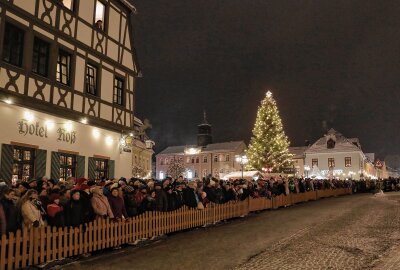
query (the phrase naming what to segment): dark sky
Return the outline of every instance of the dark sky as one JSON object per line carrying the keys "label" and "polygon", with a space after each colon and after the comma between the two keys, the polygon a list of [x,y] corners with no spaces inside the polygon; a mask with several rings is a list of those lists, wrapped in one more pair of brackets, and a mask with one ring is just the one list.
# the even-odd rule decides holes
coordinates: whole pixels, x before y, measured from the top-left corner
{"label": "dark sky", "polygon": [[333,127],[348,137],[359,137],[364,151],[376,153],[381,156],[391,153],[400,153],[399,119],[400,113],[400,1],[332,0],[305,1],[297,0],[245,0],[136,0],[135,4],[139,12],[135,19],[135,44],[143,77],[138,79],[136,112],[139,117],[150,119],[154,128],[148,133],[156,142],[156,153],[169,145],[191,144],[196,142],[196,125],[201,121],[203,108],[207,110],[209,121],[213,126],[214,141],[244,140],[248,143],[255,120],[257,108],[267,89],[271,89],[277,101],[285,130],[293,146],[302,146],[306,139],[313,141],[323,135],[326,128]]}

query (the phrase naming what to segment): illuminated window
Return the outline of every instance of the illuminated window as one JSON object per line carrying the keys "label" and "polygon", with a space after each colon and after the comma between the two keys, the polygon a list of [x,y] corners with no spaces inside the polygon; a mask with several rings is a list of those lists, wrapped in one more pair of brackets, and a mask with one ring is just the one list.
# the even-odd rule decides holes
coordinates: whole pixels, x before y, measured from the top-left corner
{"label": "illuminated window", "polygon": [[96,96],[97,94],[97,67],[88,63],[86,67],[86,93]]}
{"label": "illuminated window", "polygon": [[101,30],[104,30],[105,28],[105,15],[106,7],[104,3],[102,1],[98,0],[96,2],[96,9],[94,21],[95,27]]}
{"label": "illuminated window", "polygon": [[214,155],[214,162],[218,162],[218,155]]}
{"label": "illuminated window", "polygon": [[318,166],[318,159],[312,159],[312,167],[316,166],[317,168]]}
{"label": "illuminated window", "polygon": [[57,81],[61,83],[66,85],[70,85],[70,77],[71,59],[71,55],[63,50],[59,50],[58,58],[57,63],[57,68],[56,77]]}
{"label": "illuminated window", "polygon": [[165,172],[161,171],[159,173],[159,179],[164,179],[164,173]]}
{"label": "illuminated window", "polygon": [[225,158],[225,161],[228,162],[230,161],[230,155],[227,154]]}
{"label": "illuminated window", "polygon": [[328,158],[328,168],[334,168],[335,167],[335,163],[334,158]]}
{"label": "illuminated window", "polygon": [[103,177],[108,178],[108,160],[106,159],[94,159],[95,161],[95,179],[100,179]]}
{"label": "illuminated window", "polygon": [[30,148],[21,147],[15,146],[13,152],[12,180],[13,179],[18,180],[27,181],[31,180],[34,176],[34,156],[35,150]]}
{"label": "illuminated window", "polygon": [[60,153],[60,180],[65,180],[69,177],[75,177],[76,165],[76,156],[74,155],[62,153]]}
{"label": "illuminated window", "polygon": [[207,169],[203,169],[203,171],[202,176],[205,177],[207,176]]}
{"label": "illuminated window", "polygon": [[351,167],[352,166],[351,161],[351,157],[345,157],[345,167]]}
{"label": "illuminated window", "polygon": [[208,160],[207,156],[204,156],[203,159],[203,163],[207,163],[208,161]]}
{"label": "illuminated window", "polygon": [[124,104],[124,81],[122,78],[118,78],[116,77],[114,81],[114,103],[123,106]]}

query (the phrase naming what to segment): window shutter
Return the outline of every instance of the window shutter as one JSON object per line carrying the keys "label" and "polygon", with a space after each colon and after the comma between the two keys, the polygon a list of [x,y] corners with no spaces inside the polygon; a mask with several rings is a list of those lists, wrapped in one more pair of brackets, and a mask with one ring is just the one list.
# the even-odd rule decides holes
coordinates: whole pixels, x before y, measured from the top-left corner
{"label": "window shutter", "polygon": [[13,146],[11,145],[6,144],[2,144],[1,155],[1,160],[0,175],[0,179],[3,179],[6,183],[11,184],[12,173],[13,155]]}
{"label": "window shutter", "polygon": [[76,168],[76,177],[78,178],[82,178],[84,177],[85,169],[85,156],[76,156],[76,163],[77,161]]}
{"label": "window shutter", "polygon": [[93,180],[97,180],[95,176],[95,159],[93,157],[89,157],[88,160],[88,178]]}
{"label": "window shutter", "polygon": [[58,152],[52,152],[51,155],[51,179],[56,180],[54,181],[59,181],[60,177],[60,153]]}
{"label": "window shutter", "polygon": [[109,159],[108,164],[109,174],[108,172],[109,179],[111,179],[115,178],[115,162],[114,160],[110,160]]}
{"label": "window shutter", "polygon": [[35,177],[37,178],[45,176],[46,172],[46,162],[47,150],[37,149],[36,148],[35,155]]}

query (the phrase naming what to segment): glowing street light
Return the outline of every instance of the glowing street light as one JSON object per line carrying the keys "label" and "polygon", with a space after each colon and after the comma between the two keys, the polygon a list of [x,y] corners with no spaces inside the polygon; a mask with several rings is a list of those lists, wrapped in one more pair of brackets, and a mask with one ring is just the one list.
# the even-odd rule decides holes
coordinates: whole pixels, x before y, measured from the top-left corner
{"label": "glowing street light", "polygon": [[247,156],[243,155],[244,156],[237,155],[235,158],[235,160],[237,163],[241,165],[242,176],[242,180],[244,176],[244,164],[245,166],[248,162],[248,160]]}
{"label": "glowing street light", "polygon": [[306,178],[308,178],[308,173],[311,169],[309,165],[305,165],[304,168],[304,169],[306,172]]}

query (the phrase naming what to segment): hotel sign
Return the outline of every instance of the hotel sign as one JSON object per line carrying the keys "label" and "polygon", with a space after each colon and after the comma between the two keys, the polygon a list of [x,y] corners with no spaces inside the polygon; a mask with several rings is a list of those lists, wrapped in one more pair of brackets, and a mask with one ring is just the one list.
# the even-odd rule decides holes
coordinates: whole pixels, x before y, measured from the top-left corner
{"label": "hotel sign", "polygon": [[[48,138],[48,128],[46,125],[42,125],[38,120],[34,123],[23,119],[17,123],[18,127],[18,131],[20,135],[27,136],[27,135],[36,136],[42,138]],[[59,128],[57,131],[57,141],[60,142],[65,142],[70,144],[74,144],[76,141],[76,134],[78,134],[74,131],[67,131],[67,130],[63,128]]]}

